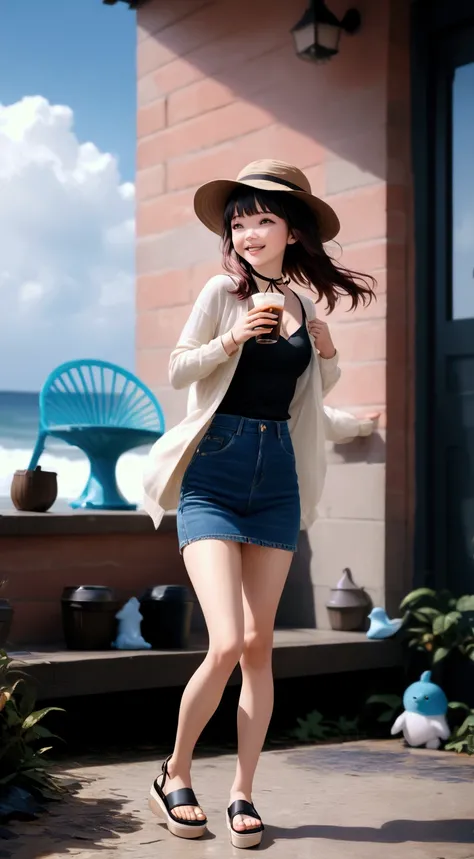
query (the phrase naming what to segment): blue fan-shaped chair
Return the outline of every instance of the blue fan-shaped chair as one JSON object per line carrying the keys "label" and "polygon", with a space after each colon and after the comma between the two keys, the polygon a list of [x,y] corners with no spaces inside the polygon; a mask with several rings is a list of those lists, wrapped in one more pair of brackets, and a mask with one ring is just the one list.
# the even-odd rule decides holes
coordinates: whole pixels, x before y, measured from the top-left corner
{"label": "blue fan-shaped chair", "polygon": [[47,436],[53,436],[81,449],[90,460],[90,475],[81,496],[69,505],[74,508],[126,510],[136,509],[136,505],[128,502],[117,487],[116,466],[120,456],[131,449],[154,442],[163,435],[165,428],[163,412],[154,394],[133,374],[114,364],[99,360],[78,360],[61,364],[50,374],[42,388],[39,399],[40,421],[38,439],[28,468],[34,470],[44,449]]}

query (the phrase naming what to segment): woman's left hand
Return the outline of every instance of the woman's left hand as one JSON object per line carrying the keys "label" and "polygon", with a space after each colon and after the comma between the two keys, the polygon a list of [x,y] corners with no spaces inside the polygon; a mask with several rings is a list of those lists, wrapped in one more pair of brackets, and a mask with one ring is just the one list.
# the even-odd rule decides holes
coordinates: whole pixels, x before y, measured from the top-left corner
{"label": "woman's left hand", "polygon": [[372,412],[365,415],[361,418],[360,433],[361,436],[369,436],[374,433],[378,426],[380,416],[380,412]]}
{"label": "woman's left hand", "polygon": [[331,337],[327,323],[319,319],[313,319],[308,324],[308,329],[322,358],[327,359],[334,357],[336,350]]}
{"label": "woman's left hand", "polygon": [[372,412],[363,416],[364,421],[365,420],[370,420],[374,425],[374,427],[377,427],[381,414],[380,412]]}

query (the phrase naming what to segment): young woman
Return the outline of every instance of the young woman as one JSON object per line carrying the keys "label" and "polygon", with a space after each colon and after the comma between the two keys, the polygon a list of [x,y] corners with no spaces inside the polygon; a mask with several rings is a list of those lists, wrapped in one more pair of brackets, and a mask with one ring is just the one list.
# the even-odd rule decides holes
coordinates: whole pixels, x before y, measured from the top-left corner
{"label": "young woman", "polygon": [[[191,788],[191,762],[196,742],[219,703],[230,674],[240,661],[242,685],[237,717],[238,735],[237,766],[226,817],[233,846],[251,847],[260,843],[264,826],[252,802],[253,779],[273,708],[272,648],[275,614],[297,544],[300,525],[312,525],[325,480],[325,439],[340,441],[372,433],[375,415],[362,420],[323,406],[323,397],[339,379],[338,356],[326,323],[316,317],[314,300],[325,300],[331,312],[340,296],[350,296],[353,308],[373,298],[372,280],[335,265],[322,246],[340,230],[336,213],[312,193],[308,180],[300,170],[283,162],[264,160],[246,166],[236,181],[219,180],[205,184],[195,195],[195,210],[202,223],[223,238],[223,267],[229,274],[213,277],[201,291],[170,361],[170,379],[174,388],[189,388],[187,417],[154,445],[145,477],[145,506],[157,528],[165,510],[178,507],[178,536],[186,567],[204,615],[209,635],[209,652],[183,692],[174,750],[151,788],[151,806],[175,836],[194,838],[204,834],[208,822]],[[253,295],[260,291],[285,296],[280,338],[270,344],[259,343],[257,335],[271,331],[278,319],[269,307],[254,306]],[[291,282],[304,288],[299,294],[291,288]]]}

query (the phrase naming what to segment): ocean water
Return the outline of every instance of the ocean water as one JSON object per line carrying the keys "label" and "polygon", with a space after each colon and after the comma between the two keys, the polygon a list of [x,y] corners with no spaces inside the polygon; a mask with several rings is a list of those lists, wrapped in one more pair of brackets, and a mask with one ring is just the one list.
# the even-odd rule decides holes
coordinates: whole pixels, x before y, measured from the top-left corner
{"label": "ocean water", "polygon": [[[0,392],[0,507],[13,507],[10,497],[10,486],[15,469],[27,469],[37,437],[39,415],[38,394],[25,392]],[[56,471],[58,483],[58,499],[53,509],[63,508],[81,493],[87,480],[89,472],[88,460],[80,450],[53,438],[48,438],[39,465],[45,470]],[[142,496],[142,476],[145,459],[149,448],[143,447],[134,452],[124,454],[118,462],[117,471],[117,482],[122,492],[129,501],[140,504]]]}

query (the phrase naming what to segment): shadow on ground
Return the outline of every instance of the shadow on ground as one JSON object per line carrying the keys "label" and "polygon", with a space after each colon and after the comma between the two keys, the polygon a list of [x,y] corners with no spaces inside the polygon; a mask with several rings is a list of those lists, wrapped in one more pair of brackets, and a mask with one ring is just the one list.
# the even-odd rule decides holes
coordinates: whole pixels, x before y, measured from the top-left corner
{"label": "shadow on ground", "polygon": [[[108,796],[90,798],[81,794],[82,789],[95,784],[96,780],[81,777],[80,782],[75,782],[70,794],[58,802],[51,803],[45,812],[35,820],[13,821],[0,827],[0,859],[57,859],[68,856],[89,857],[104,851],[108,857],[113,850],[120,856],[125,851],[139,857],[145,852],[146,846],[169,842],[170,836],[164,825],[154,825],[158,822],[151,815],[146,819],[147,807],[139,798],[130,806],[130,795],[107,786]],[[209,831],[199,842],[212,841],[216,836]]]}
{"label": "shadow on ground", "polygon": [[354,827],[315,825],[308,825],[292,828],[285,828],[270,825],[266,827],[266,836],[264,848],[268,848],[274,841],[286,839],[292,840],[301,839],[324,839],[336,841],[390,844],[410,842],[419,843],[439,843],[474,844],[474,819],[427,821],[399,820],[389,821],[380,828],[364,827]]}
{"label": "shadow on ground", "polygon": [[[92,799],[82,797],[73,794],[59,802],[52,803],[46,812],[34,821],[14,821],[0,829],[0,859],[40,859],[47,856],[56,857],[89,854],[94,851],[119,848],[119,842],[123,835],[137,832],[142,828],[143,820],[139,815],[142,809],[124,810],[125,804],[129,802],[129,797],[116,794],[106,798]],[[167,835],[157,831],[157,843]]]}

